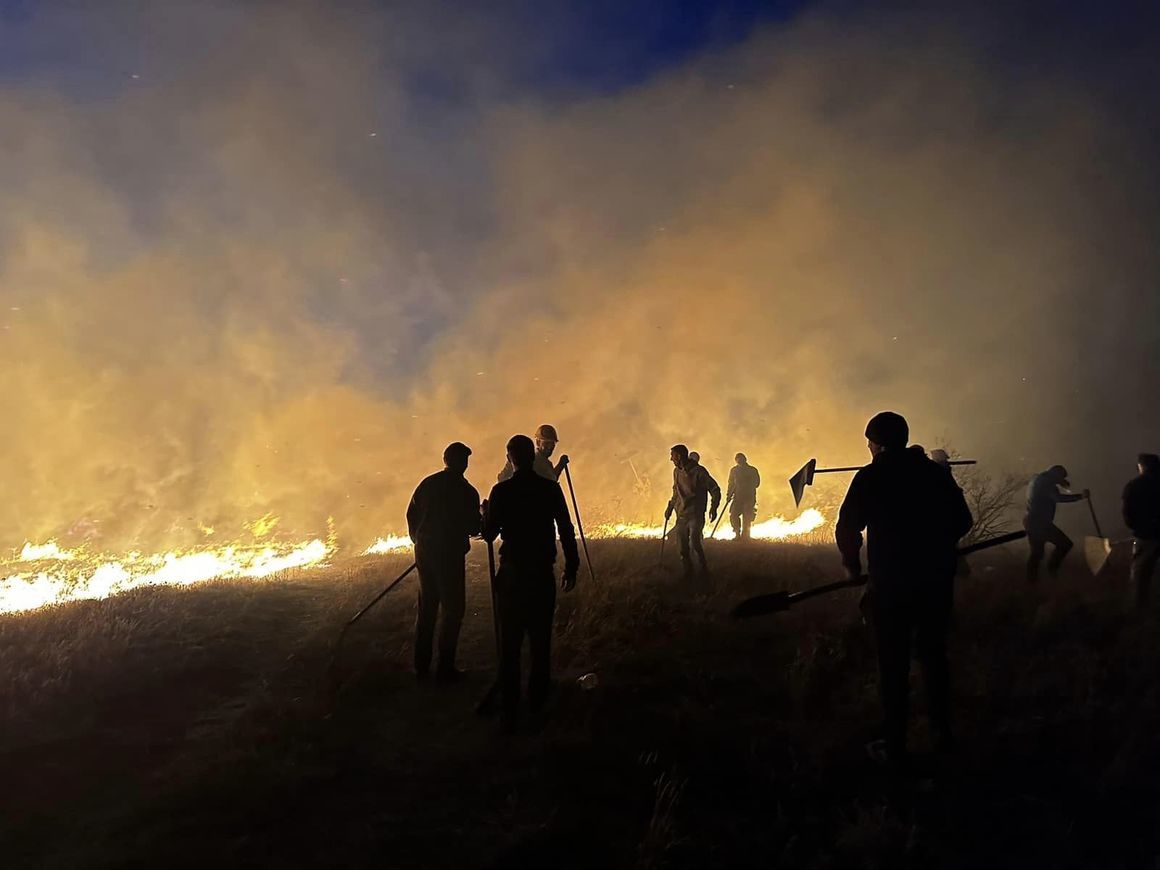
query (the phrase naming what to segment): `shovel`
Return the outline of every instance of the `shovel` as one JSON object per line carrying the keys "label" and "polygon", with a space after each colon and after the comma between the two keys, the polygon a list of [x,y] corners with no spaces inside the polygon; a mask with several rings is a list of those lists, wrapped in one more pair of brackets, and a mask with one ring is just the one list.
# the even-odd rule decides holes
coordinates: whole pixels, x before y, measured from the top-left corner
{"label": "shovel", "polygon": [[[732,609],[730,616],[735,619],[742,619],[789,610],[794,605],[808,599],[844,589],[863,586],[869,579],[867,575],[856,577],[830,583],[795,592],[782,591],[755,596],[741,602]],[[975,543],[958,549],[956,553],[959,557],[1014,541],[1027,537],[1026,531],[1016,531]]]}
{"label": "shovel", "polygon": [[1084,536],[1084,555],[1085,561],[1093,576],[1098,576],[1105,567],[1112,551],[1113,546],[1127,542],[1125,541],[1112,541],[1104,537],[1089,494],[1087,500],[1096,532],[1096,536]]}

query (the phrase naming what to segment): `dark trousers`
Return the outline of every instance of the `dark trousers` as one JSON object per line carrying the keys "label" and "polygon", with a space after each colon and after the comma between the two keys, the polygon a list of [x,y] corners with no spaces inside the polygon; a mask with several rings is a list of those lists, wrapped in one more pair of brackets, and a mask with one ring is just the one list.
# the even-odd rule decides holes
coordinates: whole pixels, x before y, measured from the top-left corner
{"label": "dark trousers", "polygon": [[691,570],[692,564],[690,548],[696,553],[702,569],[708,568],[703,546],[703,530],[705,522],[705,514],[696,514],[678,515],[675,523],[674,530],[679,542],[682,562],[687,570]]}
{"label": "dark trousers", "polygon": [[909,701],[909,679],[912,649],[921,665],[931,729],[940,741],[949,741],[951,735],[950,718],[950,681],[947,641],[953,605],[953,579],[945,576],[897,582],[892,578],[882,582],[872,581],[870,605],[877,642],[880,692],[884,710],[885,732],[888,752],[897,759],[905,756]]}
{"label": "dark trousers", "polygon": [[1160,557],[1160,540],[1136,538],[1133,544],[1132,558],[1130,572],[1131,580],[1136,589],[1136,601],[1139,606],[1146,606],[1149,602],[1152,577]]}
{"label": "dark trousers", "polygon": [[424,674],[430,671],[436,623],[441,608],[442,620],[439,633],[439,668],[445,670],[454,669],[458,639],[465,612],[465,572],[464,553],[456,546],[426,546],[416,545],[415,555],[419,577],[419,588],[414,647],[414,666],[417,673]]}
{"label": "dark trousers", "polygon": [[750,539],[750,528],[756,514],[756,502],[748,500],[740,501],[736,499],[730,505],[730,521],[736,539]]}
{"label": "dark trousers", "polygon": [[519,708],[522,649],[525,637],[528,641],[530,656],[528,688],[529,705],[533,711],[540,709],[546,701],[550,685],[551,640],[556,599],[556,589],[553,565],[549,564],[532,568],[501,562],[496,581],[500,627],[500,657],[499,674],[504,713],[513,716]]}
{"label": "dark trousers", "polygon": [[1045,555],[1046,544],[1051,543],[1055,549],[1048,561],[1048,573],[1053,576],[1057,573],[1062,562],[1073,546],[1072,540],[1053,523],[1045,526],[1028,524],[1025,520],[1024,525],[1027,532],[1030,550],[1027,566],[1027,577],[1030,582],[1034,582],[1038,579],[1039,567]]}

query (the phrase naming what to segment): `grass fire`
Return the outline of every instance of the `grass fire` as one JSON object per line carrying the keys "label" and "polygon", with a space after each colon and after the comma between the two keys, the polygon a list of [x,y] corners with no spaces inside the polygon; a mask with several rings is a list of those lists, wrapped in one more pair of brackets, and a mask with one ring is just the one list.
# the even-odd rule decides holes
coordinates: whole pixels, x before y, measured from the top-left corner
{"label": "grass fire", "polygon": [[1159,52],[1149,3],[846,3],[839,0],[445,0],[0,1],[0,470],[0,863],[6,868],[244,867],[587,868],[1128,868],[1160,866],[1160,612],[1152,589],[1160,563],[1160,293]]}

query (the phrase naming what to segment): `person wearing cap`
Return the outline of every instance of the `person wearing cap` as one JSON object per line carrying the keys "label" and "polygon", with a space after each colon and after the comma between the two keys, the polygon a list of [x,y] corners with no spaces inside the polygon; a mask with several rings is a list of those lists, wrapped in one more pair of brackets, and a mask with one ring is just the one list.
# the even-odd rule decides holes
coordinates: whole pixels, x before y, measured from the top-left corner
{"label": "person wearing cap", "polygon": [[444,469],[425,478],[416,488],[407,509],[408,532],[413,543],[419,578],[419,589],[414,646],[414,665],[416,676],[423,680],[429,675],[437,617],[442,609],[442,621],[439,632],[439,657],[436,679],[451,682],[462,676],[455,663],[458,638],[465,611],[465,555],[470,549],[469,537],[480,534],[480,500],[478,492],[464,477],[472,450],[460,442],[453,442],[443,452]]}
{"label": "person wearing cap", "polygon": [[1130,576],[1136,591],[1136,601],[1139,608],[1149,604],[1152,577],[1160,557],[1160,456],[1149,453],[1140,453],[1137,461],[1138,475],[1125,486],[1122,496],[1123,520],[1134,536]]}
{"label": "person wearing cap", "polygon": [[499,683],[505,729],[514,727],[520,704],[520,658],[525,635],[529,641],[530,660],[528,686],[529,705],[534,715],[542,710],[550,688],[550,653],[556,594],[553,572],[557,553],[557,532],[565,560],[561,587],[566,593],[575,587],[580,562],[574,530],[561,487],[535,472],[535,448],[528,436],[514,435],[507,444],[507,456],[515,471],[509,479],[497,483],[484,503],[482,535],[489,542],[501,536],[500,565],[495,579],[500,631]]}
{"label": "person wearing cap", "polygon": [[972,527],[973,520],[961,490],[950,475],[920,452],[907,449],[909,430],[904,417],[890,411],[873,416],[865,431],[872,462],[856,472],[841,507],[836,530],[836,540],[848,577],[861,577],[861,553],[865,529],[868,563],[867,610],[876,635],[880,692],[884,710],[884,747],[886,759],[898,768],[905,767],[911,647],[922,665],[929,720],[938,746],[948,750],[952,745],[947,637],[951,617],[957,541]]}
{"label": "person wearing cap", "polygon": [[721,489],[707,470],[698,462],[693,462],[686,446],[679,443],[671,448],[670,459],[674,464],[673,493],[664,513],[666,523],[676,512],[674,532],[679,542],[682,562],[686,576],[693,574],[693,569],[690,548],[697,554],[702,575],[709,573],[703,545],[703,531],[705,520],[706,507],[709,506],[709,522],[715,521],[721,497]]}
{"label": "person wearing cap", "polygon": [[756,468],[748,464],[746,454],[738,452],[735,456],[735,465],[730,471],[727,486],[726,501],[730,503],[730,521],[736,540],[749,540],[751,525],[756,515],[756,506],[757,490],[760,485],[760,474]]}
{"label": "person wearing cap", "polygon": [[[557,482],[569,460],[567,455],[562,455],[558,463],[554,465],[550,459],[558,442],[557,430],[551,424],[541,424],[534,433],[534,446],[535,450],[534,467],[535,472],[546,479]],[[514,467],[509,459],[497,477],[497,483],[510,479],[514,473]]]}
{"label": "person wearing cap", "polygon": [[1073,546],[1071,539],[1054,524],[1057,504],[1081,501],[1089,495],[1087,489],[1082,493],[1063,493],[1060,488],[1069,486],[1067,470],[1061,465],[1054,465],[1045,471],[1033,476],[1028,486],[1026,508],[1023,524],[1027,532],[1030,552],[1027,567],[1027,578],[1030,583],[1037,582],[1040,564],[1045,556],[1046,543],[1052,543],[1054,550],[1048,561],[1048,571],[1051,576],[1056,575],[1062,562]]}

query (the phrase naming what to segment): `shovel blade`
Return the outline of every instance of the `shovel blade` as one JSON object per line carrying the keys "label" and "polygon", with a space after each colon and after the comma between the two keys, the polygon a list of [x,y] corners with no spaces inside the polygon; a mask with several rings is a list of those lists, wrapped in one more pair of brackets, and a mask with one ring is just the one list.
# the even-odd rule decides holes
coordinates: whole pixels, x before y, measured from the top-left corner
{"label": "shovel blade", "polygon": [[804,490],[806,486],[812,485],[816,466],[816,459],[812,458],[796,473],[788,480],[795,500],[795,505],[800,507],[800,503],[804,494]]}
{"label": "shovel blade", "polygon": [[789,592],[781,591],[751,597],[741,602],[731,610],[730,615],[733,619],[744,619],[789,610],[792,604]]}
{"label": "shovel blade", "polygon": [[1093,576],[1098,576],[1104,568],[1111,553],[1111,543],[1107,538],[1088,536],[1084,540],[1084,557],[1087,565]]}

